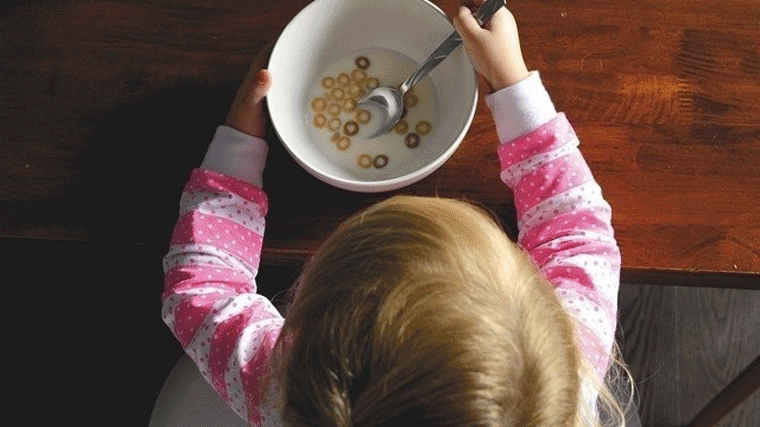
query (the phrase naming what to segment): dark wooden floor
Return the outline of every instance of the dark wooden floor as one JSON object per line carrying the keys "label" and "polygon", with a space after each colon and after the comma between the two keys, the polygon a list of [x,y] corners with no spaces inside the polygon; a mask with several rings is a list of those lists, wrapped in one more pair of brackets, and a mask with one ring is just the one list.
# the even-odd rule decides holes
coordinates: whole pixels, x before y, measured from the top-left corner
{"label": "dark wooden floor", "polygon": [[[751,290],[731,290],[687,287],[622,284],[620,292],[618,340],[640,390],[640,412],[643,425],[668,427],[686,425],[720,391],[760,353],[760,292]],[[716,425],[723,427],[760,427],[760,392],[756,392]]]}

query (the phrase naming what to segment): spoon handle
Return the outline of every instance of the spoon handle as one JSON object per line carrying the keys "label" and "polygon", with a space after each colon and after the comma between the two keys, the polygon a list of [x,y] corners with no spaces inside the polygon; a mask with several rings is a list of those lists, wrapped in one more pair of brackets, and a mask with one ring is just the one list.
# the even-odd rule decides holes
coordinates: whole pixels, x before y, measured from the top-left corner
{"label": "spoon handle", "polygon": [[[422,79],[434,68],[441,62],[455,49],[462,43],[461,37],[455,30],[422,64],[399,88],[402,96],[413,86],[417,84]],[[488,0],[484,5],[477,9],[473,16],[482,27],[501,7],[505,5],[505,0]]]}

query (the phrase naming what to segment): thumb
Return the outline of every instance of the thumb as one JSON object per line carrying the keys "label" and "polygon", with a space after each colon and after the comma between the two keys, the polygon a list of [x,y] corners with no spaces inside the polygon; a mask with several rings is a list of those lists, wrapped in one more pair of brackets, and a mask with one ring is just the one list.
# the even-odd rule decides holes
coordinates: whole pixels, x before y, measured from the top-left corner
{"label": "thumb", "polygon": [[470,10],[464,6],[460,6],[452,21],[461,38],[468,44],[473,44],[478,36],[483,30],[481,26],[480,26]]}
{"label": "thumb", "polygon": [[266,95],[270,89],[272,84],[272,73],[265,69],[262,69],[257,73],[253,97],[253,102],[256,103],[260,102]]}

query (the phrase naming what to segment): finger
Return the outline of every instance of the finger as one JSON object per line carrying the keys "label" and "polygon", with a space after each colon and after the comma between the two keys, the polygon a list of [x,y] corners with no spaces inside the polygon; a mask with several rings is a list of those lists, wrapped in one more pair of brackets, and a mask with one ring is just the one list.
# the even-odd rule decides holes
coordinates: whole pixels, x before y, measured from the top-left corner
{"label": "finger", "polygon": [[[260,49],[251,61],[248,69],[241,85],[239,91],[251,96],[257,84],[256,79],[259,72],[266,67],[274,45],[275,40],[272,40],[260,48]],[[271,72],[268,77],[271,81]]]}
{"label": "finger", "polygon": [[476,43],[479,36],[484,31],[480,26],[468,8],[464,7],[460,7],[457,12],[457,13],[452,22],[460,36],[466,43],[471,45]]}
{"label": "finger", "polygon": [[486,25],[489,29],[495,32],[503,32],[510,24],[514,24],[514,18],[510,11],[506,7],[502,6],[497,10],[489,21]]}
{"label": "finger", "polygon": [[272,73],[265,69],[262,69],[257,73],[256,84],[255,88],[254,88],[252,100],[254,104],[259,104],[266,95],[271,87],[272,83]]}
{"label": "finger", "polygon": [[[507,7],[503,7],[498,8],[489,20],[481,27],[487,30],[492,31],[500,29],[504,27],[503,21],[505,20],[504,14],[504,10]],[[470,10],[474,17],[475,12],[486,3],[487,0],[467,0],[465,4]]]}

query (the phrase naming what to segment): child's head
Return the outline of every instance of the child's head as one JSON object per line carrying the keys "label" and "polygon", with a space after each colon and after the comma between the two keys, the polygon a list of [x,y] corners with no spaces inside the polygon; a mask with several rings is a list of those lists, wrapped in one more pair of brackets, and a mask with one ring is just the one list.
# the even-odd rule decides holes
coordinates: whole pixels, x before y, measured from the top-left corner
{"label": "child's head", "polygon": [[316,253],[300,277],[274,357],[279,363],[279,380],[285,392],[285,418],[291,425],[316,426],[567,426],[577,424],[580,387],[580,357],[573,336],[573,325],[547,281],[539,274],[527,256],[511,241],[485,211],[467,202],[440,198],[394,197],[360,212],[344,222]]}

